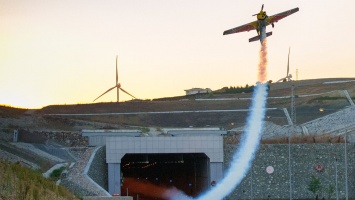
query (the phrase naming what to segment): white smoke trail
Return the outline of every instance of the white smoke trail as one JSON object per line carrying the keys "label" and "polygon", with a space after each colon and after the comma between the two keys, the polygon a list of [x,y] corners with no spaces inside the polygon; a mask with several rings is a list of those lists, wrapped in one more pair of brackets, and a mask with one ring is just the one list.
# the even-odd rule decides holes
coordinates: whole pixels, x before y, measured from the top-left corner
{"label": "white smoke trail", "polygon": [[258,80],[259,81],[253,94],[252,103],[250,109],[251,111],[247,119],[247,124],[244,130],[244,132],[240,141],[240,145],[237,152],[234,154],[231,166],[225,177],[215,188],[198,198],[199,199],[221,199],[230,194],[234,189],[240,183],[247,173],[251,166],[251,163],[255,156],[255,154],[258,148],[262,130],[264,124],[264,120],[266,109],[265,109],[267,97],[267,84],[262,84],[266,79],[268,58],[267,60],[267,41],[268,40],[264,39],[261,46],[259,53]]}
{"label": "white smoke trail", "polygon": [[246,129],[240,142],[240,145],[238,150],[234,156],[231,166],[229,170],[226,174],[224,179],[213,189],[197,199],[203,200],[210,199],[221,199],[231,193],[234,189],[241,181],[245,176],[250,168],[252,160],[253,160],[258,147],[261,135],[262,128],[264,123],[265,110],[266,98],[267,97],[266,84],[258,84],[254,93],[253,99],[252,101],[251,112],[248,118]]}
{"label": "white smoke trail", "polygon": [[[198,197],[197,200],[214,200],[221,199],[230,194],[246,175],[251,166],[252,161],[258,148],[262,130],[264,124],[264,120],[266,109],[265,109],[267,97],[267,84],[262,84],[266,79],[267,51],[266,38],[262,44],[259,54],[260,58],[259,63],[258,83],[254,92],[250,109],[251,111],[247,119],[247,124],[243,133],[238,150],[233,157],[231,166],[225,176],[213,189]],[[188,200],[193,198],[191,198],[182,193],[171,196],[171,200]]]}
{"label": "white smoke trail", "polygon": [[[199,200],[213,200],[222,199],[233,191],[236,186],[240,183],[247,173],[251,166],[251,163],[255,156],[255,154],[258,148],[261,135],[262,128],[264,123],[264,118],[266,109],[265,108],[267,96],[267,84],[262,84],[258,83],[254,92],[252,102],[250,115],[248,116],[247,123],[244,133],[240,141],[240,145],[237,152],[234,154],[231,166],[226,174],[224,179],[219,183],[211,190],[197,198]],[[176,193],[170,200],[188,200],[193,199],[181,193]]]}

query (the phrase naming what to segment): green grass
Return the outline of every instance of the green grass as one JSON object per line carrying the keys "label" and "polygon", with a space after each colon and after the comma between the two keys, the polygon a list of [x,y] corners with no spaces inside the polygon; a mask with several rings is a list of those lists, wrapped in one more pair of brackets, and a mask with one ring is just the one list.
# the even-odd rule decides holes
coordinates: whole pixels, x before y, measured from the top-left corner
{"label": "green grass", "polygon": [[333,97],[326,96],[322,97],[318,97],[313,99],[314,100],[335,100],[344,99],[344,97]]}
{"label": "green grass", "polygon": [[4,161],[0,160],[0,199],[18,199],[29,200],[36,199],[40,200],[45,199],[77,199],[74,195],[67,191],[67,189],[61,186],[57,186],[54,181],[49,180],[44,178],[40,172],[31,170],[22,166],[18,163],[14,164]]}

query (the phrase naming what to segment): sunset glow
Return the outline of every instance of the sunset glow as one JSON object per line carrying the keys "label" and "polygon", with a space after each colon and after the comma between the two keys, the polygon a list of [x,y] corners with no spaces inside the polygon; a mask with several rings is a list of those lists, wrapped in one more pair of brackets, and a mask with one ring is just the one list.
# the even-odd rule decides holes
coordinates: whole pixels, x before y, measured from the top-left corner
{"label": "sunset glow", "polygon": [[[264,9],[269,16],[291,8],[300,7],[299,12],[275,24],[275,29],[268,25],[267,30],[274,32],[268,39],[268,80],[275,81],[285,76],[289,46],[292,50],[290,57],[290,72],[295,79],[296,68],[300,79],[355,77],[354,41],[355,27],[352,22],[355,17],[353,10],[355,2],[351,0],[314,2],[286,1],[282,3],[269,0],[258,2],[225,0],[221,1],[170,1],[136,1],[111,0],[105,1],[56,1],[52,0],[44,1],[6,1],[0,0],[0,104],[29,108],[40,108],[48,105],[63,104],[91,103],[94,99],[115,84],[115,59],[118,54],[118,64],[119,82],[126,91],[140,99],[149,99],[185,95],[184,90],[196,87],[216,89],[232,86],[256,85],[258,59],[254,56],[259,52],[260,42],[249,43],[248,39],[257,35],[255,31],[223,36],[223,30],[257,20],[252,15],[260,10],[261,3],[265,5]],[[116,102],[116,92],[112,91],[99,99],[99,102]],[[120,101],[131,100],[130,96],[120,92]]]}

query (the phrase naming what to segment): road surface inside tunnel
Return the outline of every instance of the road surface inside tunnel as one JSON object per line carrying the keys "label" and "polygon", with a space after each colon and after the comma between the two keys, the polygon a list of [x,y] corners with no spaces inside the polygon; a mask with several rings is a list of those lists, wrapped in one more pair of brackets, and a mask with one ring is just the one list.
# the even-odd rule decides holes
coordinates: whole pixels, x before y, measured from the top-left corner
{"label": "road surface inside tunnel", "polygon": [[168,199],[162,193],[173,188],[177,189],[194,198],[210,187],[210,159],[203,153],[188,153],[142,154],[127,154],[122,158],[121,163],[122,180],[121,189],[122,196],[133,196],[135,200],[137,199],[142,200],[155,199],[153,200]]}

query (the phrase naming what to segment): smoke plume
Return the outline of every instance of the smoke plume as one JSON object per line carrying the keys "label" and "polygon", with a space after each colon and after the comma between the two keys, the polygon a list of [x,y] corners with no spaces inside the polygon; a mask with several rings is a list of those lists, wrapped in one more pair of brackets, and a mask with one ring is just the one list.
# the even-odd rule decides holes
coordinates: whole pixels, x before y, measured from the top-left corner
{"label": "smoke plume", "polygon": [[199,200],[210,199],[222,199],[226,196],[230,194],[234,189],[242,180],[246,175],[251,166],[251,163],[254,158],[259,145],[262,129],[264,122],[266,99],[267,95],[266,84],[262,84],[258,83],[254,92],[251,108],[250,107],[251,112],[247,119],[247,124],[241,139],[240,145],[232,160],[231,166],[223,180],[212,189],[205,194],[198,198]]}
{"label": "smoke plume", "polygon": [[258,81],[262,83],[266,83],[265,82],[267,75],[267,71],[266,69],[268,61],[267,56],[267,39],[265,38],[260,48],[259,55],[258,75]]}
{"label": "smoke plume", "polygon": [[179,196],[181,192],[174,187],[169,187],[156,185],[151,183],[139,180],[137,180],[133,178],[125,178],[124,181],[124,188],[129,188],[129,192],[135,194],[142,194],[146,197],[156,198],[161,199],[168,199],[172,197],[170,196],[174,196],[179,197]]}
{"label": "smoke plume", "polygon": [[[224,178],[212,189],[203,194],[196,199],[200,200],[213,200],[222,199],[231,193],[239,184],[246,175],[251,166],[252,161],[258,148],[264,123],[266,101],[267,99],[267,84],[262,84],[266,78],[267,56],[266,38],[262,45],[259,53],[260,57],[259,64],[258,82],[254,90],[250,112],[247,118],[247,123],[240,141],[239,147],[233,157],[230,168],[226,173]],[[171,196],[170,199],[173,200],[181,199],[188,200],[192,197],[184,196],[179,192],[179,196]]]}

